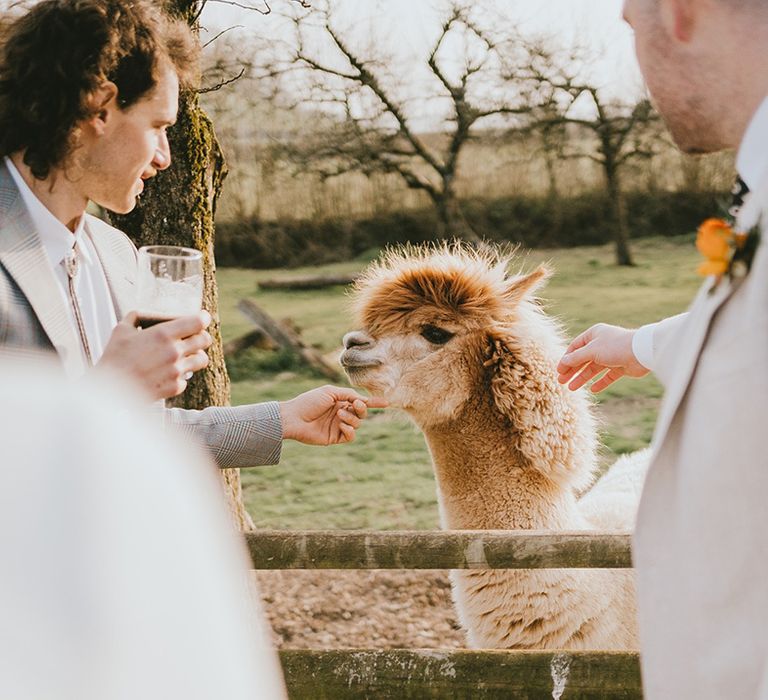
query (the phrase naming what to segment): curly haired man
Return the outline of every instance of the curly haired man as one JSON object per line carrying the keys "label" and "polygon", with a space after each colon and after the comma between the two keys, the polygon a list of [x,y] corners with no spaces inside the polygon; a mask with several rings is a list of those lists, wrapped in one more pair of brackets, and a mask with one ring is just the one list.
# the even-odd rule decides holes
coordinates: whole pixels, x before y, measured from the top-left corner
{"label": "curly haired man", "polygon": [[[210,318],[206,312],[169,321],[146,330],[136,329],[137,316],[132,310],[136,249],[122,233],[85,212],[90,201],[118,214],[132,211],[146,181],[171,164],[167,131],[176,121],[180,86],[193,86],[198,68],[198,46],[187,25],[164,14],[146,0],[43,0],[8,26],[0,56],[0,348],[16,354],[42,350],[55,352],[70,377],[107,367],[127,375],[152,400],[174,397],[186,388],[185,376],[206,366]],[[200,411],[167,410],[167,418],[205,442],[221,467],[237,467],[278,462],[284,437],[316,445],[350,441],[372,402],[351,390],[325,386],[288,401]]]}

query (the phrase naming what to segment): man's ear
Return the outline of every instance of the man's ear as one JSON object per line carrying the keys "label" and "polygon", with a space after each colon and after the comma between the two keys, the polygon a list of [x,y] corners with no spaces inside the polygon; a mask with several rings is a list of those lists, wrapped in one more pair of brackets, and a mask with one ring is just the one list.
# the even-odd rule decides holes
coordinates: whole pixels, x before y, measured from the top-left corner
{"label": "man's ear", "polygon": [[537,269],[526,275],[520,276],[513,278],[509,281],[505,295],[508,300],[514,304],[518,303],[544,285],[552,274],[552,270],[547,265],[540,265]]}
{"label": "man's ear", "polygon": [[86,107],[90,116],[83,122],[94,130],[97,135],[103,135],[106,126],[115,110],[120,109],[117,101],[118,91],[117,85],[110,81],[105,81],[92,93],[86,99]]}
{"label": "man's ear", "polygon": [[662,21],[665,29],[669,36],[673,38],[677,41],[686,44],[690,42],[693,36],[697,17],[697,4],[695,0],[660,0],[660,8]]}

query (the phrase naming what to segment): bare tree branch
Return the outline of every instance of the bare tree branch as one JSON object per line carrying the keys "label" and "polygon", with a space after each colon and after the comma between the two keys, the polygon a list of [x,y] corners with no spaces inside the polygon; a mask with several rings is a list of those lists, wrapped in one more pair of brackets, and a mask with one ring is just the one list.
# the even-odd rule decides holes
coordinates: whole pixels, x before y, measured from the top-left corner
{"label": "bare tree branch", "polygon": [[245,27],[242,25],[234,25],[221,31],[212,38],[203,44],[202,45],[203,49],[214,43],[215,41],[228,32],[237,29],[241,29]]}
{"label": "bare tree branch", "polygon": [[[327,179],[351,172],[397,174],[409,188],[425,192],[433,201],[445,235],[477,238],[464,219],[455,188],[462,150],[470,142],[482,119],[500,125],[529,118],[533,112],[552,98],[531,77],[542,72],[510,32],[495,26],[490,28],[474,17],[470,3],[456,0],[441,22],[420,70],[433,87],[422,90],[435,98],[401,96],[385,59],[373,49],[361,49],[333,19],[329,2],[309,14],[293,13],[294,42],[284,56],[264,62],[257,72],[260,79],[282,84],[280,95],[295,94],[295,102],[319,114],[328,114],[330,128],[315,137],[294,137],[285,147],[287,157]],[[443,128],[439,134],[425,133],[414,108],[428,103],[439,106]],[[464,54],[454,66],[444,52],[449,43],[463,45]],[[329,49],[321,53],[314,49],[325,38]]]}
{"label": "bare tree branch", "polygon": [[453,12],[443,25],[439,36],[430,54],[427,62],[429,67],[432,72],[441,82],[451,96],[453,96],[455,89],[440,68],[437,62],[437,55],[442,45],[444,40],[450,31],[454,23],[460,19],[461,15],[458,8],[454,8]]}
{"label": "bare tree branch", "polygon": [[263,15],[268,15],[273,11],[266,0],[260,0],[263,4],[263,9],[250,4],[246,4],[239,2],[236,0],[205,0],[208,2],[227,5],[237,7],[242,9],[251,10]]}
{"label": "bare tree branch", "polygon": [[246,67],[243,67],[240,71],[238,75],[234,76],[231,78],[220,82],[212,86],[198,89],[198,94],[204,94],[217,91],[225,86],[233,83],[242,78],[246,71]]}
{"label": "bare tree branch", "polygon": [[327,22],[326,31],[341,52],[358,72],[358,76],[354,79],[361,84],[369,88],[383,104],[398,123],[401,133],[413,146],[416,151],[430,166],[439,171],[441,164],[410,128],[406,117],[401,108],[387,93],[373,74],[369,72],[363,62],[348,48],[346,44]]}
{"label": "bare tree branch", "polygon": [[[654,142],[659,143],[656,128],[658,118],[647,99],[641,100],[634,105],[606,99],[597,85],[575,78],[563,65],[569,65],[572,71],[577,62],[572,59],[565,61],[542,45],[532,52],[535,57],[530,66],[527,78],[550,95],[551,99],[542,114],[529,125],[529,129],[544,132],[558,126],[577,125],[591,133],[594,139],[594,148],[584,152],[583,157],[599,165],[604,174],[608,196],[614,211],[614,216],[617,263],[624,265],[633,265],[629,245],[629,226],[621,183],[622,168],[632,159],[652,157],[655,151]],[[585,95],[590,100],[594,117],[572,116],[571,111],[578,100],[585,107],[582,99]]]}

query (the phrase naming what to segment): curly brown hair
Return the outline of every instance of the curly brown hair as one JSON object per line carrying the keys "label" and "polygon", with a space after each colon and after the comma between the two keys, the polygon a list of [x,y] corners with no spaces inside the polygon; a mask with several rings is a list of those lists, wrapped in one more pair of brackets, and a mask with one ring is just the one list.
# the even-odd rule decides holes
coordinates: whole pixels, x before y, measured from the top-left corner
{"label": "curly brown hair", "polygon": [[7,27],[0,52],[0,156],[24,151],[24,161],[36,178],[45,180],[53,167],[62,164],[71,153],[77,124],[91,115],[86,100],[106,80],[117,85],[119,108],[128,109],[151,91],[157,82],[158,66],[167,59],[175,69],[183,86],[191,87],[197,79],[199,45],[187,24],[163,13],[146,0],[43,0]]}

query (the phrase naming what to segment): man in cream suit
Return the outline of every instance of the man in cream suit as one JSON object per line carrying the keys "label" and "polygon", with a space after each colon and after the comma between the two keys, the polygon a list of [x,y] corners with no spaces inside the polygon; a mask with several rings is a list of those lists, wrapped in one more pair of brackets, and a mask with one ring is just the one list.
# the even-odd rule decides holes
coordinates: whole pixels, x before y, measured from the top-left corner
{"label": "man in cream suit", "polygon": [[[122,233],[84,212],[90,200],[118,214],[132,210],[146,180],[169,166],[171,157],[166,132],[177,118],[179,83],[191,85],[196,78],[196,43],[185,24],[162,15],[150,0],[43,0],[12,24],[0,51],[0,348],[7,353],[55,352],[70,377],[107,368],[129,377],[148,399],[161,400],[183,392],[188,374],[207,366],[206,350],[212,340],[205,329],[211,319],[207,313],[176,319],[140,332],[132,309],[136,249]],[[165,417],[206,444],[221,467],[242,467],[278,462],[284,437],[318,445],[350,441],[372,401],[348,389],[323,387],[289,401],[200,411],[167,410]]]}
{"label": "man in cream suit", "polygon": [[[734,700],[768,698],[768,459],[766,447],[768,399],[768,245],[759,245],[748,276],[709,277],[687,313],[635,331],[599,324],[574,339],[560,365],[561,381],[575,389],[600,374],[592,389],[598,392],[622,376],[642,376],[652,368],[667,387],[653,442],[653,457],[640,507],[634,544],[644,688],[647,698]],[[768,224],[768,4],[763,0],[625,0],[624,14],[635,31],[637,55],[649,88],[678,145],[686,152],[699,153],[738,147],[737,169],[750,190],[737,216],[736,230],[765,232]]]}
{"label": "man in cream suit", "polygon": [[145,700],[286,700],[279,662],[259,600],[247,584],[249,563],[245,546],[236,534],[213,468],[197,449],[157,426],[129,385],[105,373],[72,384],[53,363],[11,360],[0,363],[0,434],[4,467],[0,472],[0,493],[5,494],[0,512],[0,550],[3,562],[0,590],[0,699],[116,700],[131,698]]}

